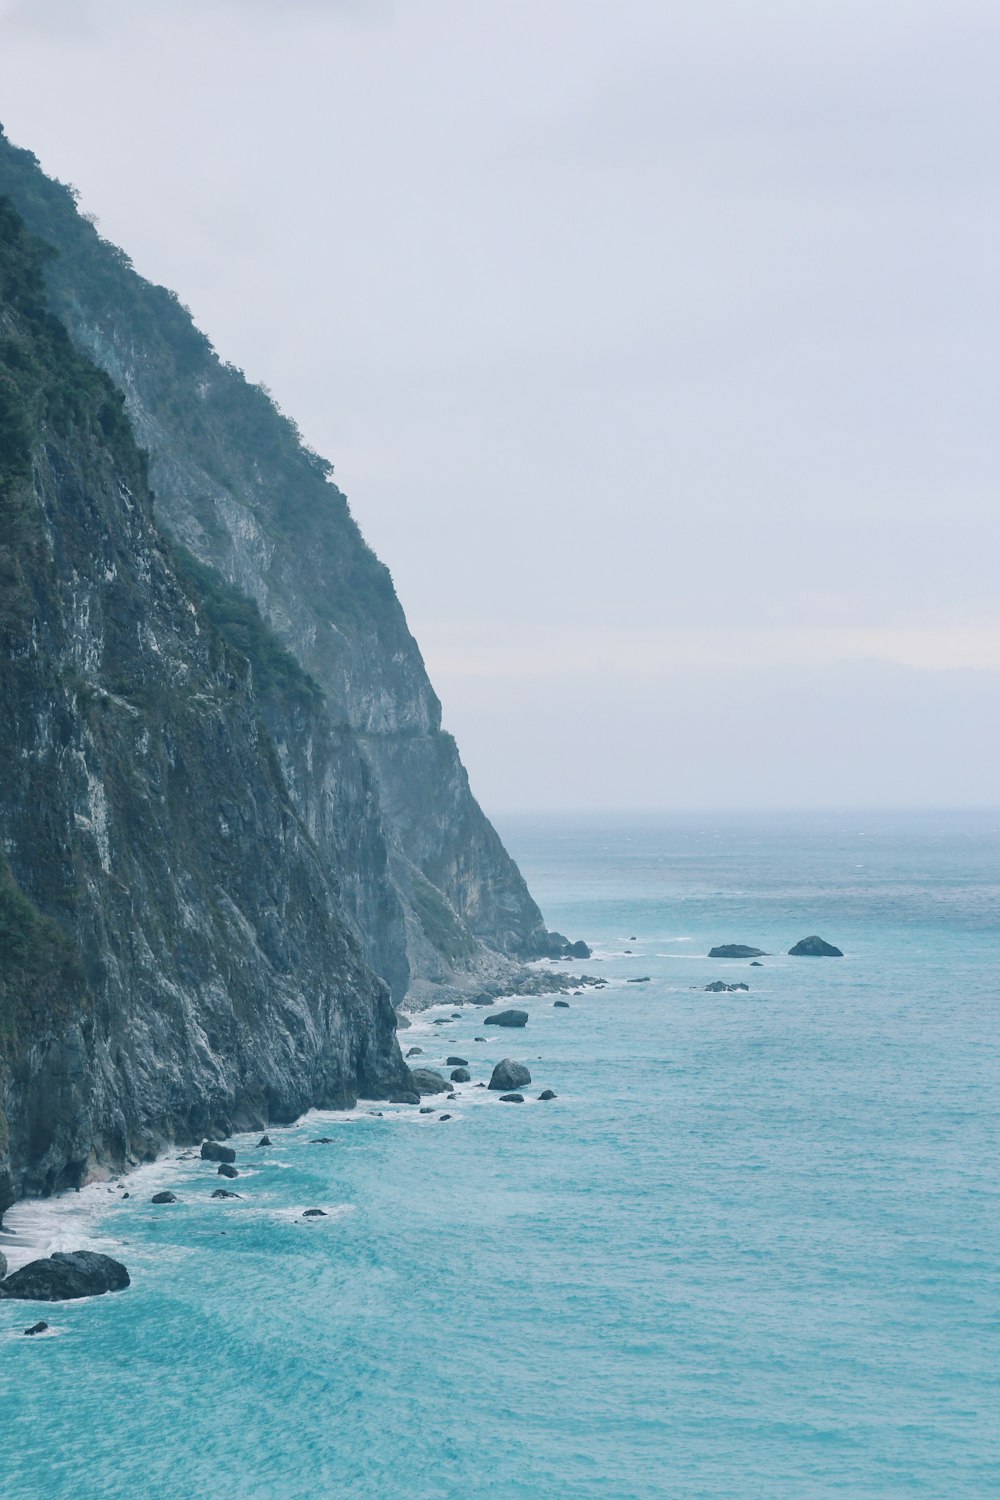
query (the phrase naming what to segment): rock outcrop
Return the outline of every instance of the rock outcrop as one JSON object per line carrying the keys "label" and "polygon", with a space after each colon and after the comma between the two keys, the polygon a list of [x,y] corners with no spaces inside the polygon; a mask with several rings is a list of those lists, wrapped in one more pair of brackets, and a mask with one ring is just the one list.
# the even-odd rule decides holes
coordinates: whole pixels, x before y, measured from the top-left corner
{"label": "rock outcrop", "polygon": [[789,956],[813,956],[840,957],[844,956],[842,950],[828,943],[818,936],[813,935],[799,941],[789,951]]}
{"label": "rock outcrop", "polygon": [[526,1066],[506,1057],[495,1065],[488,1088],[498,1091],[506,1091],[519,1089],[530,1084],[532,1080],[530,1072]]}
{"label": "rock outcrop", "polygon": [[764,950],[742,944],[726,944],[711,948],[707,957],[718,959],[753,959],[768,956]]}
{"label": "rock outcrop", "polygon": [[130,1277],[124,1265],[106,1255],[87,1251],[55,1252],[51,1257],[30,1262],[0,1282],[0,1299],[43,1301],[73,1300],[128,1288]]}

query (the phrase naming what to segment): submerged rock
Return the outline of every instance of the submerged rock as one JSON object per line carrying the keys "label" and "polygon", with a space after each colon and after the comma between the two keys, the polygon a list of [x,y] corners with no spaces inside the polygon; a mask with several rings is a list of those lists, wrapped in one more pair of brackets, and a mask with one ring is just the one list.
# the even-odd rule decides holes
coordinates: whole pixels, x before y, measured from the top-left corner
{"label": "submerged rock", "polygon": [[415,1088],[420,1095],[430,1095],[449,1092],[450,1086],[442,1074],[433,1069],[426,1068],[411,1069],[411,1077]]}
{"label": "submerged rock", "polygon": [[708,953],[708,958],[750,959],[768,956],[764,950],[741,944],[724,944],[713,948]]}
{"label": "submerged rock", "polygon": [[464,1067],[457,1067],[452,1070],[450,1074],[451,1081],[455,1083],[471,1082],[471,1076],[468,1070]]}
{"label": "submerged rock", "polygon": [[423,1054],[423,1049],[419,1046],[414,1046],[409,1048],[406,1054],[407,1058],[414,1056]]}
{"label": "submerged rock", "polygon": [[758,960],[753,960],[750,966],[753,967],[764,967]]}
{"label": "submerged rock", "polygon": [[626,981],[631,984],[642,984],[650,982],[650,976],[642,976],[640,977],[630,978]]}
{"label": "submerged rock", "polygon": [[[555,1000],[553,1003],[554,1008],[570,1008],[569,1002],[565,1000]],[[581,992],[573,992],[577,994]]]}
{"label": "submerged rock", "polygon": [[48,1322],[40,1321],[28,1328],[24,1329],[24,1336],[34,1336],[46,1332],[49,1328]]}
{"label": "submerged rock", "polygon": [[705,992],[714,993],[733,992],[740,991],[749,992],[749,986],[742,982],[728,983],[718,980],[703,987]]}
{"label": "submerged rock", "polygon": [[326,1211],[316,1208],[312,1208],[304,1211],[302,1217],[305,1218],[315,1218],[328,1216]]}
{"label": "submerged rock", "polygon": [[177,1197],[172,1191],[166,1190],[159,1192],[152,1196],[151,1202],[154,1204],[171,1204],[179,1201]]}
{"label": "submerged rock", "polygon": [[539,1101],[549,1101],[557,1098],[556,1093],[550,1089],[545,1089],[539,1096]]}
{"label": "submerged rock", "polygon": [[232,1179],[236,1178],[240,1175],[237,1169],[229,1163],[223,1162],[218,1165],[217,1174],[228,1179]]}
{"label": "submerged rock", "polygon": [[0,1282],[0,1298],[6,1299],[46,1301],[73,1300],[123,1289],[130,1285],[130,1277],[124,1265],[106,1255],[83,1250],[70,1252],[56,1252],[50,1257],[33,1261]]}
{"label": "submerged rock", "polygon": [[531,1083],[531,1075],[526,1066],[506,1057],[495,1066],[488,1087],[492,1090],[508,1090],[520,1088]]}
{"label": "submerged rock", "polygon": [[450,1113],[446,1113],[439,1116],[439,1122],[449,1121],[454,1117]]}
{"label": "submerged rock", "polygon": [[524,1100],[523,1095],[517,1092],[511,1092],[500,1095],[500,1102],[510,1102],[523,1104]]}
{"label": "submerged rock", "polygon": [[220,1187],[215,1189],[211,1194],[211,1199],[228,1200],[240,1199],[241,1195],[229,1190]]}
{"label": "submerged rock", "polygon": [[201,1147],[200,1155],[202,1159],[211,1161],[231,1163],[236,1161],[236,1151],[232,1148],[211,1140],[206,1140]]}
{"label": "submerged rock", "polygon": [[446,1066],[453,1067],[466,1067],[469,1061],[463,1057],[452,1055],[446,1058]]}
{"label": "submerged rock", "polygon": [[435,1112],[434,1107],[430,1106],[420,1107],[419,1113],[423,1115],[431,1114]]}
{"label": "submerged rock", "polygon": [[815,934],[801,940],[789,950],[789,956],[817,956],[840,957],[844,956],[842,950],[828,943]]}
{"label": "submerged rock", "polygon": [[517,1009],[510,1009],[496,1014],[485,1019],[485,1024],[490,1024],[508,1028],[520,1028],[526,1026],[528,1019],[528,1012]]}
{"label": "submerged rock", "polygon": [[333,1138],[325,1137],[313,1138],[309,1143],[312,1144],[319,1144],[323,1145],[334,1144]]}

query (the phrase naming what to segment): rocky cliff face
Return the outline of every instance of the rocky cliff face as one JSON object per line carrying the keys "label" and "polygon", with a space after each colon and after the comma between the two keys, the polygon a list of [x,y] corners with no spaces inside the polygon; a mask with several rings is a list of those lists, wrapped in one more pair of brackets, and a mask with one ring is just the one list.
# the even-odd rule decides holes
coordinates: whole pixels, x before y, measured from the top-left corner
{"label": "rocky cliff face", "polygon": [[[473,797],[453,739],[442,731],[440,707],[386,571],[364,542],[326,463],[301,445],[297,431],[240,372],[222,363],[172,295],[138,278],[125,258],[76,213],[70,191],[44,177],[33,157],[0,138],[0,193],[8,193],[31,228],[61,252],[46,270],[50,298],[74,340],[125,394],[128,414],[149,457],[157,520],[187,550],[256,602],[266,622],[320,687],[334,732],[311,736],[273,726],[294,804],[338,876],[350,920],[370,963],[389,981],[396,1002],[424,1003],[441,984],[460,990],[517,981],[515,961],[555,950],[519,872]],[[352,826],[365,829],[367,865],[360,875]]]}
{"label": "rocky cliff face", "polygon": [[[232,600],[199,592],[196,573],[166,544],[154,518],[144,462],[112,383],[77,352],[46,306],[38,254],[10,206],[0,204],[0,840],[0,1210],[17,1195],[78,1183],[91,1172],[149,1156],[165,1142],[294,1116],[312,1104],[342,1105],[361,1093],[379,1096],[406,1082],[388,986],[367,963],[357,933],[377,927],[388,972],[402,959],[405,920],[386,873],[388,857],[374,779],[348,732],[333,728],[322,694],[255,616],[233,620]],[[240,624],[243,650],[227,638]]]}

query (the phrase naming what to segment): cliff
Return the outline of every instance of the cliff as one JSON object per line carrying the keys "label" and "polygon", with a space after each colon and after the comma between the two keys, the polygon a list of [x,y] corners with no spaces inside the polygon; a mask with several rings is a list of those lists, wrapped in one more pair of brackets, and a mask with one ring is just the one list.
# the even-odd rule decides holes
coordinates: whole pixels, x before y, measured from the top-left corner
{"label": "cliff", "polygon": [[[0,136],[0,194],[7,193],[32,230],[60,252],[45,268],[49,299],[73,340],[121,388],[139,443],[148,452],[157,523],[203,567],[210,568],[259,607],[261,616],[322,693],[333,734],[305,737],[300,726],[272,725],[291,796],[343,888],[347,916],[371,965],[389,981],[395,1002],[418,1005],[445,994],[518,986],[520,960],[565,951],[562,941],[548,933],[521,876],[473,796],[453,739],[441,729],[441,710],[386,570],[366,545],[327,464],[303,445],[295,428],[262,391],[219,358],[174,295],[139,278],[122,252],[105,242],[77,210],[71,191],[45,177],[34,158]],[[359,881],[356,843],[344,831],[354,820],[366,828],[367,870]]]}
{"label": "cliff", "polygon": [[[155,526],[144,461],[112,383],[77,353],[46,307],[39,254],[8,204],[0,206],[0,839],[0,1209],[18,1195],[79,1183],[91,1170],[149,1156],[165,1142],[294,1116],[313,1104],[342,1105],[361,1092],[378,1096],[406,1082],[388,987],[370,968],[342,912],[343,893],[288,788],[281,739],[337,745],[320,692],[291,657],[277,652],[257,687],[252,658],[233,649]],[[364,767],[357,766],[359,785],[344,792],[359,888],[383,867],[384,849]]]}

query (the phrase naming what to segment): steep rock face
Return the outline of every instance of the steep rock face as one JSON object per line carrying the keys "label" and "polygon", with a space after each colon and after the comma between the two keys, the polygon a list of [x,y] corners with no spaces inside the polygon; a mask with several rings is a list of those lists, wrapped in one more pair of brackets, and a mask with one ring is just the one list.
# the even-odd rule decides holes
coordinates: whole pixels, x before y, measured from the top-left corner
{"label": "steep rock face", "polygon": [[[106,377],[74,352],[65,331],[46,310],[37,254],[10,208],[0,206],[0,819],[0,1210],[16,1196],[77,1183],[103,1165],[116,1168],[154,1153],[163,1143],[294,1116],[313,1104],[339,1105],[406,1086],[388,989],[367,964],[343,910],[363,907],[366,868],[379,870],[386,857],[378,817],[352,821],[359,893],[342,893],[321,850],[338,793],[314,809],[315,833],[296,807],[287,782],[311,742],[332,743],[325,709],[291,658],[273,658],[267,692],[254,692],[254,662],[229,646],[156,528],[144,469],[118,395]],[[353,810],[372,796],[365,768],[356,762],[357,785],[345,798]]]}
{"label": "steep rock face", "polygon": [[[303,446],[294,427],[240,372],[221,362],[174,296],[137,276],[126,259],[77,214],[69,191],[45,177],[29,153],[17,150],[0,134],[0,191],[9,193],[33,230],[61,251],[48,270],[49,295],[76,342],[122,388],[140,442],[149,452],[158,519],[200,562],[209,564],[253,599],[282,641],[322,688],[330,716],[343,730],[325,758],[331,775],[362,788],[351,758],[360,755],[374,780],[387,849],[384,868],[391,889],[371,898],[358,927],[368,959],[389,979],[398,1000],[408,984],[411,1001],[429,998],[427,985],[503,971],[498,954],[520,959],[547,952],[543,920],[512,860],[473,797],[453,739],[441,730],[441,711],[386,570],[363,541],[327,464]],[[443,950],[411,897],[413,883],[431,885],[469,941]],[[299,763],[293,783],[309,806],[317,804]],[[337,868],[345,890],[353,882],[349,863]]]}

